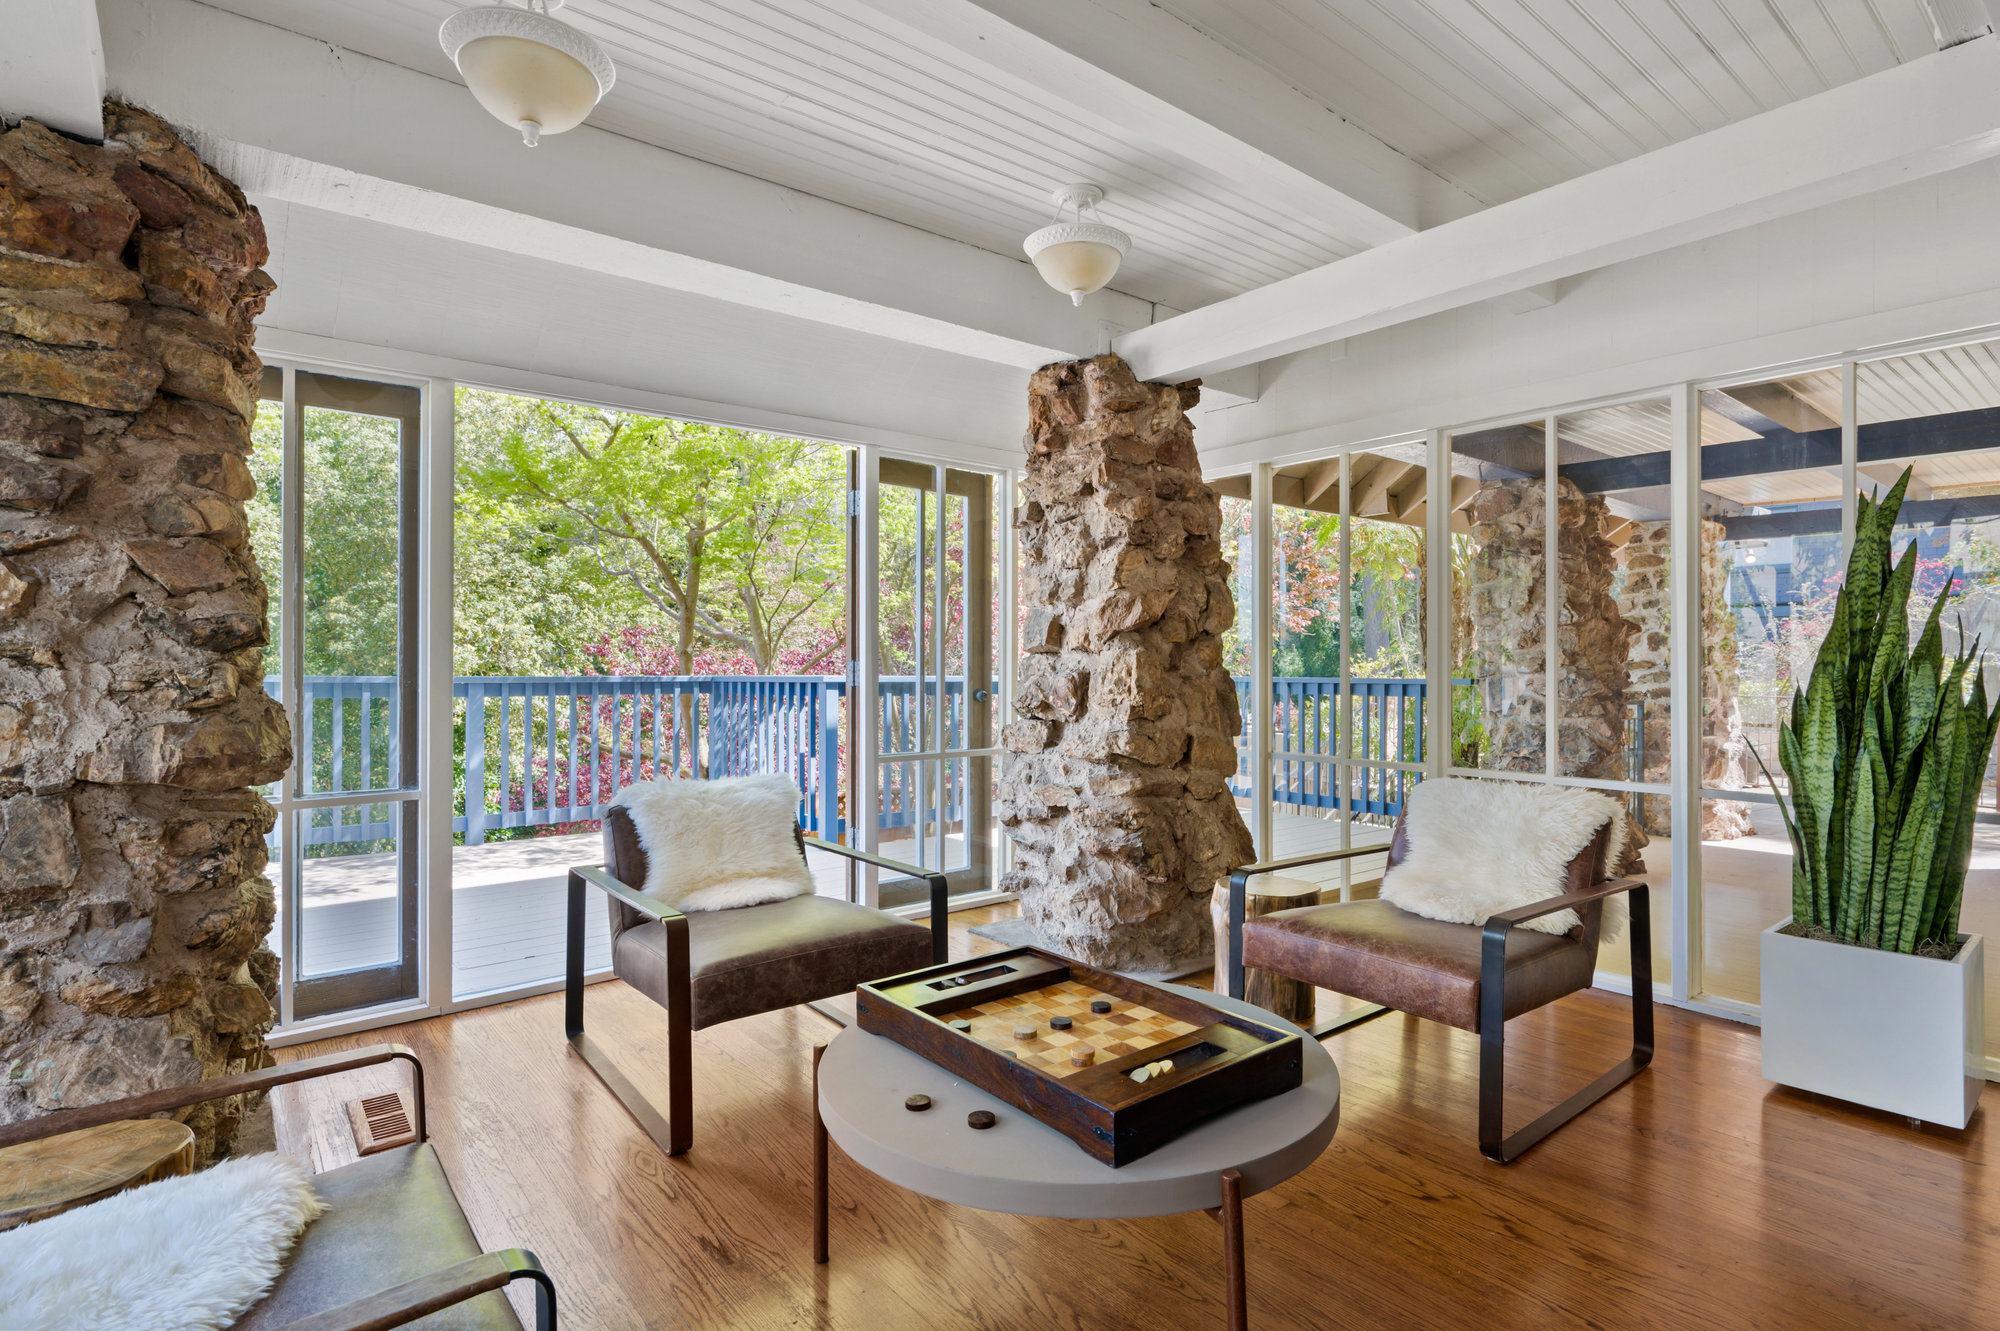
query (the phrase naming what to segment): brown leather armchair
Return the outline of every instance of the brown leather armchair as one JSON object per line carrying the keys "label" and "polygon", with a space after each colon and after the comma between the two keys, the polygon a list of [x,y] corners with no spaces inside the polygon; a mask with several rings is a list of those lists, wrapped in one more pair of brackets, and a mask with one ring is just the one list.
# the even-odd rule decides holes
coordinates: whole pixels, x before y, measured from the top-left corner
{"label": "brown leather armchair", "polygon": [[[1495,914],[1481,926],[1424,919],[1379,899],[1306,907],[1245,920],[1247,884],[1250,877],[1382,852],[1380,845],[1243,866],[1230,879],[1227,993],[1242,996],[1245,967],[1266,969],[1373,1005],[1313,1030],[1321,1040],[1395,1010],[1473,1032],[1480,1037],[1479,1138],[1481,1153],[1501,1164],[1511,1161],[1647,1066],[1654,1048],[1649,893],[1642,879],[1608,879],[1605,857],[1611,831],[1608,822],[1569,864],[1558,896]],[[1634,1038],[1630,1057],[1510,1137],[1503,1132],[1504,1022],[1592,985],[1598,951],[1604,899],[1614,893],[1629,893]],[[1515,925],[1566,909],[1576,909],[1581,923],[1564,935],[1516,930]],[[1387,859],[1392,868],[1408,854],[1400,817]]]}
{"label": "brown leather armchair", "polygon": [[313,1187],[328,1208],[304,1230],[271,1290],[232,1325],[235,1331],[380,1331],[418,1321],[433,1331],[522,1331],[502,1288],[518,1278],[536,1282],[536,1331],[555,1331],[555,1287],[534,1254],[524,1249],[482,1251],[427,1136],[422,1066],[408,1046],[383,1044],[46,1115],[0,1128],[0,1148],[105,1123],[143,1118],[222,1098],[399,1060],[410,1064],[415,1141],[314,1175]]}
{"label": "brown leather armchair", "polygon": [[[947,961],[948,884],[944,875],[793,831],[802,860],[807,846],[928,881],[930,895],[929,929],[869,907],[813,895],[728,910],[682,913],[646,896],[636,886],[647,882],[648,860],[627,810],[613,807],[602,822],[606,864],[571,869],[569,881],[565,1023],[570,1045],[664,1151],[679,1156],[692,1145],[691,1031],[734,1019],[850,993],[860,983]],[[585,887],[601,890],[608,898],[613,974],[668,1010],[669,1106],[664,1117],[583,1031]]]}

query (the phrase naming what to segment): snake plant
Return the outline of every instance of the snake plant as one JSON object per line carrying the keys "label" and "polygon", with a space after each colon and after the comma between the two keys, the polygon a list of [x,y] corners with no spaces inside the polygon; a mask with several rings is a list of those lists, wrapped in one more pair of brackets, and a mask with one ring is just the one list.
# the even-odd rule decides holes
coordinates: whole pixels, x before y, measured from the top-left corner
{"label": "snake plant", "polygon": [[1775,788],[1793,846],[1793,920],[1848,943],[1900,952],[1954,951],[1977,803],[2000,715],[2000,705],[1990,710],[1977,641],[1947,660],[1940,623],[1951,589],[1949,581],[1938,595],[1912,649],[1907,608],[1918,564],[1915,541],[1893,562],[1890,539],[1911,473],[1908,469],[1879,504],[1862,495],[1846,578],[1806,688],[1795,691],[1779,736],[1780,764],[1790,780],[1789,800]]}

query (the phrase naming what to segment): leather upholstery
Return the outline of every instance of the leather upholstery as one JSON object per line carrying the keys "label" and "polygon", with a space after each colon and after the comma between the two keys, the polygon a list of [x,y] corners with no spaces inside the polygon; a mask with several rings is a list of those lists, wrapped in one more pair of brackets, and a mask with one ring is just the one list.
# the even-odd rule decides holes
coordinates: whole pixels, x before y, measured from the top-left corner
{"label": "leather upholstery", "polygon": [[[687,915],[690,965],[691,1024],[696,1030],[742,1017],[851,992],[859,983],[931,965],[931,940],[928,928],[863,906],[824,897],[802,896],[764,905]],[[668,1003],[664,924],[654,921],[624,931],[611,943],[614,974],[664,1006]]]}
{"label": "leather upholstery", "polygon": [[[313,1177],[312,1184],[329,1209],[307,1227],[271,1292],[233,1325],[241,1331],[271,1331],[475,1256],[482,1251],[457,1201],[432,1145],[420,1143],[383,1152]],[[406,1324],[424,1331],[522,1331],[505,1294],[495,1290]]]}
{"label": "leather upholstery", "polygon": [[[1281,911],[1244,922],[1243,964],[1299,979],[1323,988],[1470,1031],[1479,1031],[1483,926],[1438,921],[1411,914],[1379,899]],[[1516,928],[1509,932],[1506,956],[1505,1015],[1511,1018],[1590,985],[1596,960],[1603,908],[1593,904],[1581,910],[1582,924],[1563,935]],[[1605,880],[1609,824],[1568,865],[1563,883],[1552,895],[1584,891]],[[1392,868],[1408,853],[1407,836],[1399,818],[1388,861]]]}
{"label": "leather upholstery", "polygon": [[[721,911],[686,913],[690,961],[691,1025],[698,1029],[746,1016],[851,992],[859,983],[931,965],[930,929],[864,906],[818,896],[802,896],[768,904]],[[609,900],[613,971],[618,977],[664,1006],[669,1004],[664,926],[613,899]],[[648,863],[628,813],[614,807],[603,821],[606,870],[622,882],[643,889]]]}

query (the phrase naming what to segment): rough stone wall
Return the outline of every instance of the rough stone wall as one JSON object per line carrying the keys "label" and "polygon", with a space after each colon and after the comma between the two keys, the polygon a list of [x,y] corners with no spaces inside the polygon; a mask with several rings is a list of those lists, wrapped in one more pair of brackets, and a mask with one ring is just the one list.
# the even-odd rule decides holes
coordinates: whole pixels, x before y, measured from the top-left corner
{"label": "rough stone wall", "polygon": [[[1544,771],[1546,658],[1543,634],[1545,571],[1545,491],[1539,479],[1514,479],[1491,484],[1476,494],[1470,506],[1475,552],[1469,577],[1474,651],[1489,673],[1504,670],[1487,688],[1483,766],[1493,770]],[[1568,775],[1624,780],[1629,644],[1640,628],[1623,616],[1612,591],[1617,555],[1604,535],[1607,510],[1601,497],[1583,495],[1569,480],[1557,480],[1558,553],[1558,772]]]}
{"label": "rough stone wall", "polygon": [[[1671,687],[1667,638],[1670,610],[1671,522],[1635,522],[1620,554],[1625,574],[1618,600],[1623,614],[1641,627],[1629,665],[1631,698],[1645,702],[1646,780],[1664,783],[1671,778]],[[1723,788],[1744,783],[1746,754],[1737,703],[1739,685],[1733,628],[1726,608],[1727,567],[1719,547],[1725,532],[1721,523],[1702,521],[1700,563],[1703,586],[1702,749],[1704,785]],[[1702,835],[1705,840],[1731,839],[1749,834],[1748,808],[1744,805],[1710,800],[1704,807]],[[1671,803],[1664,799],[1650,799],[1645,803],[1644,831],[1663,836],[1670,833]]]}
{"label": "rough stone wall", "polygon": [[1056,951],[1117,969],[1154,970],[1209,949],[1209,894],[1230,869],[1253,859],[1251,838],[1224,783],[1236,769],[1235,743],[1241,721],[1234,685],[1224,667],[1221,635],[1235,619],[1229,568],[1221,556],[1219,498],[1201,479],[1187,412],[1199,389],[1139,383],[1119,357],[1045,366],[1031,379],[1027,474],[1017,522],[1025,568],[1019,592],[1027,622],[1013,721],[1005,727],[1000,817],[1015,842],[1015,867],[1005,879],[1038,937]]}
{"label": "rough stone wall", "polygon": [[[274,815],[252,787],[281,777],[291,758],[285,715],[262,689],[267,589],[248,544],[244,500],[256,490],[246,462],[259,373],[251,326],[271,288],[262,222],[235,186],[207,168],[167,125],[145,112],[109,105],[104,145],[79,144],[30,121],[0,135],[0,1075],[0,1122],[263,1065],[277,965],[263,943],[275,910],[263,839]],[[243,1106],[201,1108],[191,1118],[203,1154],[226,1148]]]}

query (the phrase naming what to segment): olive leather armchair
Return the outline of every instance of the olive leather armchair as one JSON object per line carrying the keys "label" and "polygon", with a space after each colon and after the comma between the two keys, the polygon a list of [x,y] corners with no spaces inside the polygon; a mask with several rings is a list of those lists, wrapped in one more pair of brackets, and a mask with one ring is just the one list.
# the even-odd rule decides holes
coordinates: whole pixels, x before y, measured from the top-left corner
{"label": "olive leather armchair", "polygon": [[[648,856],[627,809],[613,806],[602,819],[604,866],[572,868],[569,880],[565,1025],[570,1045],[668,1155],[683,1155],[692,1143],[692,1031],[750,1015],[816,1002],[853,991],[860,984],[947,960],[948,885],[946,876],[792,830],[802,860],[808,846],[929,882],[929,928],[866,906],[812,894],[735,909],[681,912],[645,895],[639,887],[648,881]],[[608,899],[613,974],[666,1009],[668,1021],[668,1107],[663,1115],[584,1031],[584,914],[588,889],[602,891]]]}
{"label": "olive leather armchair", "polygon": [[427,1134],[422,1066],[408,1046],[383,1044],[102,1103],[0,1127],[0,1148],[106,1123],[153,1116],[232,1096],[401,1060],[410,1066],[415,1141],[313,1175],[312,1184],[327,1210],[305,1227],[271,1290],[231,1325],[233,1331],[378,1331],[420,1322],[424,1331],[521,1331],[521,1325],[502,1289],[516,1279],[535,1282],[536,1331],[556,1331],[555,1288],[536,1256],[523,1248],[482,1251]]}

